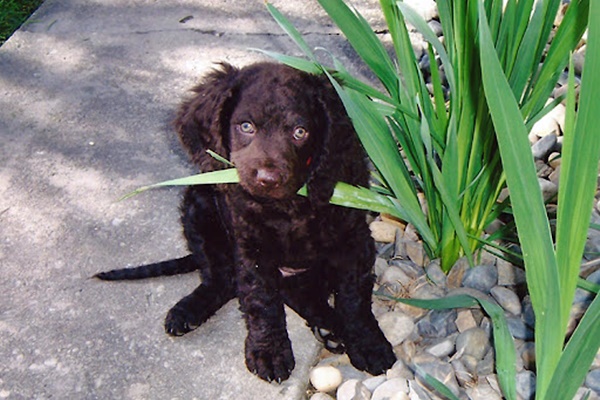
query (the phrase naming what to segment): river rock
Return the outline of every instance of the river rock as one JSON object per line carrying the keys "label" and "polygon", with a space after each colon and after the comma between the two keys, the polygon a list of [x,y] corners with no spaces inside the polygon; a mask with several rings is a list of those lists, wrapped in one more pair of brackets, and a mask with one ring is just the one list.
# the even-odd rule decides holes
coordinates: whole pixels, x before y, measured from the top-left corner
{"label": "river rock", "polygon": [[441,338],[446,337],[451,334],[457,332],[457,328],[455,322],[457,314],[457,310],[452,309],[448,310],[433,310],[417,323],[418,332],[421,336],[435,338]]}
{"label": "river rock", "polygon": [[585,385],[589,388],[598,393],[600,393],[600,369],[594,369],[587,374],[585,381]]}
{"label": "river rock", "polygon": [[342,374],[339,369],[332,366],[324,365],[326,366],[317,366],[311,370],[309,378],[311,383],[316,390],[322,392],[329,392],[335,390],[342,382]]}
{"label": "river rock", "polygon": [[535,393],[536,385],[536,379],[535,374],[531,371],[525,370],[518,373],[516,377],[516,389],[519,396],[524,399],[532,399]]}
{"label": "river rock", "polygon": [[459,332],[463,332],[469,329],[477,327],[477,323],[471,311],[467,309],[458,310],[458,314],[455,323]]}
{"label": "river rock", "polygon": [[496,391],[486,382],[480,379],[476,387],[469,387],[465,390],[470,400],[502,400],[502,396]]}
{"label": "river rock", "polygon": [[496,286],[491,289],[490,293],[500,306],[507,311],[516,316],[521,314],[522,309],[520,301],[517,295],[514,291],[502,286]]}
{"label": "river rock", "polygon": [[370,400],[371,394],[367,388],[360,381],[356,379],[351,379],[341,384],[337,390],[336,395],[337,400]]}
{"label": "river rock", "polygon": [[498,280],[498,273],[496,267],[493,265],[478,265],[466,271],[463,280],[463,286],[479,290],[484,293],[489,293],[490,289],[496,285]]}
{"label": "river rock", "polygon": [[399,400],[406,399],[409,391],[408,383],[406,379],[398,378],[388,380],[379,386],[373,391],[372,395],[371,400]]}
{"label": "river rock", "polygon": [[325,393],[321,392],[317,392],[310,397],[310,400],[335,400],[333,397]]}
{"label": "river rock", "polygon": [[429,353],[440,359],[450,355],[454,352],[455,346],[455,339],[457,338],[453,335],[449,337],[436,340],[434,343],[426,347],[425,350]]}
{"label": "river rock", "polygon": [[541,178],[538,178],[538,182],[544,201],[548,201],[552,199],[557,195],[558,191],[558,186],[554,183],[552,181]]}
{"label": "river rock", "polygon": [[434,260],[427,265],[426,270],[427,277],[435,284],[439,286],[446,286],[447,277],[441,268],[439,260]]}
{"label": "river rock", "polygon": [[529,340],[533,339],[533,332],[524,322],[524,321],[519,318],[509,316],[506,319],[509,331],[514,338],[525,340]]}
{"label": "river rock", "polygon": [[413,331],[415,327],[415,325],[411,318],[398,311],[393,311],[380,316],[378,320],[380,327],[385,336],[392,345],[392,346],[396,346],[403,342]]}
{"label": "river rock", "polygon": [[547,114],[534,124],[530,132],[532,134],[537,136],[541,138],[548,135],[554,135],[558,136],[560,130],[558,122],[549,114]]}
{"label": "river rock", "polygon": [[468,261],[464,256],[458,260],[450,270],[448,274],[447,281],[447,285],[449,289],[457,288],[461,286],[464,276],[466,272],[470,267]]}
{"label": "river rock", "polygon": [[457,354],[464,355],[470,355],[479,360],[481,360],[490,348],[490,342],[487,333],[483,330],[479,328],[472,328],[458,335],[456,339],[456,348]]}

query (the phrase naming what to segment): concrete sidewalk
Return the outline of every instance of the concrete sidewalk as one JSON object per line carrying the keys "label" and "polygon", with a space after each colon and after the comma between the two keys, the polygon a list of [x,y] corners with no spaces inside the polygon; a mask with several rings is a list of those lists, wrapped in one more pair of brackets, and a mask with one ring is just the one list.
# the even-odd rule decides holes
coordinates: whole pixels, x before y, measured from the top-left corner
{"label": "concrete sidewalk", "polygon": [[[89,278],[98,271],[181,256],[186,252],[178,220],[179,189],[156,190],[119,203],[115,200],[138,186],[195,173],[180,148],[169,123],[179,101],[213,62],[223,60],[242,66],[263,57],[246,49],[255,47],[299,56],[299,51],[268,15],[263,1],[184,0],[172,1],[128,0],[48,0],[0,50],[0,307],[0,399],[304,399],[308,372],[320,348],[300,318],[289,314],[289,329],[297,361],[293,376],[281,385],[264,383],[246,370],[243,358],[244,325],[235,301],[230,303],[200,329],[181,338],[172,339],[163,333],[163,318],[170,307],[198,284],[198,276],[190,275],[131,283],[104,283]],[[300,28],[311,45],[326,47],[360,75],[361,70],[352,52],[314,0],[280,0],[272,2]],[[381,21],[376,0],[356,2],[368,19]]]}

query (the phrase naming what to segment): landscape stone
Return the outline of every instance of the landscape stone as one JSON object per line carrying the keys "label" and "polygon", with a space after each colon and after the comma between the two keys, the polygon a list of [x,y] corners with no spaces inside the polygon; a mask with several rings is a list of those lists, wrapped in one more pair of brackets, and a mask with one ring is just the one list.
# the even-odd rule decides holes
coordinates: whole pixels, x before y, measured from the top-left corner
{"label": "landscape stone", "polygon": [[316,390],[322,392],[329,392],[335,390],[342,382],[342,374],[339,369],[332,366],[317,366],[311,370],[309,377],[311,383]]}
{"label": "landscape stone", "polygon": [[371,394],[361,381],[356,379],[350,379],[341,384],[337,390],[336,395],[336,400],[370,400]]}
{"label": "landscape stone", "polygon": [[411,318],[398,311],[394,311],[381,315],[378,320],[379,325],[384,334],[392,346],[397,346],[409,336],[413,331],[415,325]]}
{"label": "landscape stone", "polygon": [[517,295],[514,291],[502,286],[497,286],[491,289],[490,293],[498,303],[503,308],[507,311],[516,316],[521,314],[522,309],[520,301]]}
{"label": "landscape stone", "polygon": [[490,347],[490,342],[487,333],[483,330],[479,328],[473,328],[460,333],[456,339],[456,348],[457,354],[463,355],[463,354],[472,356],[476,359],[481,360],[488,351]]}
{"label": "landscape stone", "polygon": [[496,391],[488,384],[480,381],[475,387],[465,389],[470,400],[502,400],[501,394]]}
{"label": "landscape stone", "polygon": [[400,400],[406,398],[409,390],[408,383],[406,379],[398,378],[394,378],[396,379],[391,379],[382,384],[375,389],[372,394],[371,400]]}
{"label": "landscape stone", "polygon": [[521,398],[526,399],[532,399],[535,393],[536,385],[535,375],[532,371],[524,370],[525,371],[518,372],[516,378],[516,387],[517,393]]}
{"label": "landscape stone", "polygon": [[335,400],[334,397],[331,396],[325,393],[319,392],[317,392],[310,397],[310,400]]}
{"label": "landscape stone", "polygon": [[506,319],[508,327],[511,334],[514,338],[525,340],[531,340],[533,337],[533,331],[519,318],[512,317],[508,315]]}
{"label": "landscape stone", "polygon": [[532,146],[532,152],[535,159],[547,161],[548,156],[555,146],[557,142],[557,135],[552,133],[544,136]]}
{"label": "landscape stone", "polygon": [[467,270],[464,276],[462,283],[464,286],[478,290],[484,293],[488,293],[497,283],[498,279],[498,273],[496,267],[493,265],[479,265]]}
{"label": "landscape stone", "polygon": [[426,273],[429,279],[435,284],[439,286],[445,286],[446,284],[447,277],[441,268],[439,260],[435,260],[430,262],[426,268]]}
{"label": "landscape stone", "polygon": [[589,372],[586,377],[585,384],[587,387],[598,393],[600,393],[600,369],[594,369]]}
{"label": "landscape stone", "polygon": [[467,309],[463,309],[458,311],[457,319],[456,319],[455,323],[459,332],[463,332],[469,329],[473,328],[477,326],[477,322],[475,320],[471,311]]}
{"label": "landscape stone", "polygon": [[453,308],[449,310],[433,310],[424,318],[417,322],[418,333],[422,336],[427,337],[440,338],[445,337],[457,331],[455,322],[457,313]]}

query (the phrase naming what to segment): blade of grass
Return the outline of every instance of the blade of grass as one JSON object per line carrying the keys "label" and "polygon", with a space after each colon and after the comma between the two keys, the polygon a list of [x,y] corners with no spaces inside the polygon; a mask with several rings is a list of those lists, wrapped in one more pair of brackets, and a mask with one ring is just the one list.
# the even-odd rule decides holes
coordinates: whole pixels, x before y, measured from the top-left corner
{"label": "blade of grass", "polygon": [[526,275],[532,302],[536,316],[536,328],[535,332],[537,369],[537,394],[540,398],[544,397],[560,356],[564,334],[559,328],[561,323],[559,296],[560,290],[558,270],[549,226],[537,178],[533,160],[522,115],[498,59],[481,0],[479,6],[479,33],[483,84],[486,97],[496,131],[501,155],[512,204],[526,268]]}
{"label": "blade of grass", "polygon": [[[406,218],[406,212],[395,205],[387,196],[379,194],[367,188],[354,186],[343,182],[338,182],[335,186],[333,195],[330,199],[330,203],[335,205],[373,211],[392,215],[402,219]],[[305,185],[298,191],[298,195],[307,196],[307,189]]]}
{"label": "blade of grass", "polygon": [[203,173],[177,179],[169,180],[146,186],[141,187],[121,197],[118,201],[122,201],[145,191],[156,188],[168,186],[185,186],[203,184],[214,184],[239,183],[239,177],[235,168],[227,169]]}
{"label": "blade of grass", "polygon": [[[399,80],[392,62],[386,50],[369,25],[359,13],[349,7],[341,0],[318,0],[321,6],[340,29],[356,52],[381,81],[389,93],[396,94],[398,90],[399,86]],[[395,94],[391,97],[398,98]]]}
{"label": "blade of grass", "polygon": [[428,225],[423,213],[410,177],[397,150],[397,146],[390,134],[388,126],[382,116],[375,111],[371,102],[363,96],[351,90],[344,90],[331,75],[326,72],[342,101],[367,152],[399,202],[406,210],[408,221],[412,223],[421,234],[423,239],[431,248],[435,248],[436,240]]}
{"label": "blade of grass", "polygon": [[589,5],[589,0],[573,0],[569,5],[562,21],[553,39],[539,74],[536,78],[532,87],[531,94],[526,103],[522,109],[525,116],[534,113],[543,108],[546,101],[554,88],[559,75],[563,72],[569,58],[569,53],[574,49],[581,38],[585,30],[587,25]]}
{"label": "blade of grass", "polygon": [[[444,47],[436,35],[424,19],[411,8],[402,2],[397,2],[397,5],[408,22],[414,26],[424,37],[426,41],[432,45],[440,58],[443,67],[446,75],[450,92],[454,92],[455,88],[456,88],[454,68]],[[432,72],[436,66],[435,59],[430,59]]]}
{"label": "blade of grass", "polygon": [[600,66],[600,41],[595,35],[600,35],[600,10],[597,3],[593,1],[590,12],[589,35],[579,100],[579,107],[575,122],[575,97],[573,73],[571,68],[566,122],[568,126],[564,133],[561,168],[561,178],[558,201],[556,241],[556,253],[558,261],[563,300],[562,323],[566,326],[579,272],[581,258],[585,244],[595,192],[597,188],[598,165],[600,158],[600,136],[597,131],[600,113],[600,105],[596,98],[597,89],[600,88],[600,77],[596,72]]}
{"label": "blade of grass", "polygon": [[561,399],[572,399],[583,382],[588,371],[600,346],[600,296],[596,296],[587,310],[566,346],[557,366],[557,371],[562,372],[554,374],[548,388],[547,393],[552,393],[552,398]]}
{"label": "blade of grass", "polygon": [[280,13],[278,9],[269,3],[265,2],[267,9],[272,16],[275,20],[280,26],[290,37],[307,56],[312,61],[316,63],[316,59],[311,49],[302,37],[302,34]]}
{"label": "blade of grass", "polygon": [[320,74],[322,70],[319,66],[315,65],[315,63],[302,58],[290,56],[275,52],[260,49],[252,48],[248,49],[250,50],[259,52],[268,56],[282,63],[290,66],[299,70],[314,74]]}

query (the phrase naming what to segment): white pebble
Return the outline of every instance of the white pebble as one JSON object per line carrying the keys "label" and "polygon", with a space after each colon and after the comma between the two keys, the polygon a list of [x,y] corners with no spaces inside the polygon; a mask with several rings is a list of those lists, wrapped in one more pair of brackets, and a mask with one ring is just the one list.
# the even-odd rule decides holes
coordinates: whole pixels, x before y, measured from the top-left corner
{"label": "white pebble", "polygon": [[358,380],[352,379],[347,381],[340,385],[336,393],[337,400],[370,400],[371,394],[367,388]]}
{"label": "white pebble", "polygon": [[407,398],[408,390],[408,383],[406,379],[399,378],[395,378],[387,381],[379,386],[375,389],[372,395],[371,400],[399,400]]}
{"label": "white pebble", "polygon": [[342,375],[340,371],[336,368],[332,366],[317,366],[311,370],[310,375],[310,381],[313,386],[317,391],[322,392],[329,392],[335,390],[342,382]]}
{"label": "white pebble", "polygon": [[325,393],[319,392],[317,392],[310,397],[310,400],[334,400],[334,398]]}
{"label": "white pebble", "polygon": [[371,392],[373,392],[377,387],[386,382],[387,378],[386,375],[380,375],[370,378],[369,378],[363,381],[363,383],[367,389]]}
{"label": "white pebble", "polygon": [[534,124],[531,130],[530,134],[535,135],[541,138],[542,137],[552,134],[558,136],[559,134],[559,124],[551,115],[547,114]]}
{"label": "white pebble", "polygon": [[467,394],[471,400],[502,400],[502,398],[499,393],[498,393],[488,384],[480,381],[475,387],[465,389]]}

